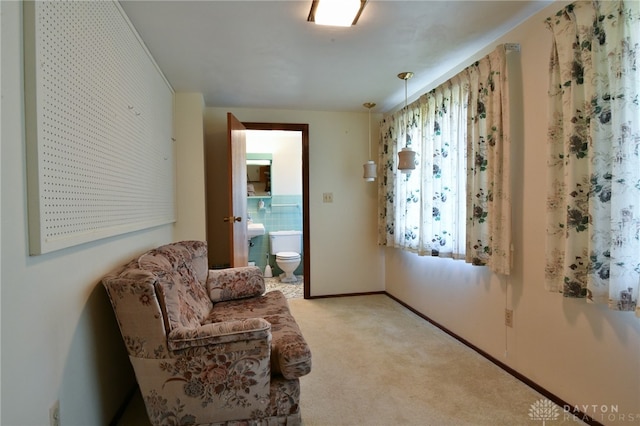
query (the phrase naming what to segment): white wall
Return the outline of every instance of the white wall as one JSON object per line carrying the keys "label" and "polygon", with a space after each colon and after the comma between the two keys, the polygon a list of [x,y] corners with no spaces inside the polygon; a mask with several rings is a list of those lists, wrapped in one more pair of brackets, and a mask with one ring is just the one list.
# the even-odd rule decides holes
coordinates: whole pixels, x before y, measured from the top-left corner
{"label": "white wall", "polygon": [[193,93],[177,92],[174,97],[175,147],[176,168],[181,172],[176,174],[177,222],[176,220],[174,239],[179,240],[206,240],[205,173],[204,148],[204,127],[203,123],[204,109],[204,100],[201,93]]}
{"label": "white wall", "polygon": [[[521,43],[520,62],[516,61],[511,78],[522,81],[521,90],[513,90],[514,112],[520,111],[513,136],[513,198],[515,262],[513,274],[508,278],[492,275],[485,269],[446,259],[423,258],[394,249],[386,249],[386,287],[387,291],[569,403],[575,405],[590,405],[584,412],[604,424],[629,424],[629,415],[635,415],[634,425],[640,418],[640,322],[632,313],[617,312],[547,292],[544,288],[545,215],[546,193],[547,72],[552,39],[543,22],[546,17],[553,15],[564,5],[556,2],[502,38],[499,42]],[[507,306],[514,310],[514,328],[504,327],[504,310]],[[601,405],[618,407],[618,413],[610,417],[608,412],[603,418]],[[478,59],[491,50],[492,46],[467,62]],[[527,420],[527,413],[523,413],[523,421]]]}
{"label": "white wall", "polygon": [[133,375],[112,310],[100,281],[104,274],[145,250],[172,241],[173,225],[167,225],[110,238],[38,256],[28,256],[24,113],[22,38],[22,2],[1,1],[2,99],[1,116],[1,245],[2,259],[1,282],[1,331],[2,409],[0,425],[49,425],[49,408],[56,400],[60,401],[61,423],[65,425],[101,425],[109,422],[134,384]]}
{"label": "white wall", "polygon": [[[209,164],[218,171],[213,179],[216,187],[223,190],[218,193],[212,192],[214,185],[208,181],[209,212],[226,209],[226,168],[221,160],[226,154],[226,113],[231,111],[240,121],[309,124],[310,176],[310,212],[304,212],[310,216],[310,228],[311,274],[310,279],[312,296],[379,291],[384,290],[384,271],[383,250],[377,246],[377,228],[376,189],[375,184],[365,182],[362,177],[362,164],[368,160],[368,113],[327,112],[311,111],[246,109],[238,108],[207,108],[205,118],[205,134],[209,152],[215,152]],[[372,113],[372,135],[377,139],[377,122],[381,116]],[[326,192],[333,192],[334,203],[323,203],[322,196]],[[217,223],[214,215],[209,223]]]}

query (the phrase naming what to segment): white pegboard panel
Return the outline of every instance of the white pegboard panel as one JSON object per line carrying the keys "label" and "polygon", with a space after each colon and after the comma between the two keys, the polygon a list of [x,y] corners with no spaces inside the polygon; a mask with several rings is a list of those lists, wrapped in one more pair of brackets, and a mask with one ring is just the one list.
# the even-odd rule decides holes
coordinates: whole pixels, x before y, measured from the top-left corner
{"label": "white pegboard panel", "polygon": [[30,250],[31,254],[40,254],[115,235],[175,222],[175,168],[172,135],[173,109],[173,92],[118,3],[111,1],[39,1],[24,3],[25,27],[25,72]]}

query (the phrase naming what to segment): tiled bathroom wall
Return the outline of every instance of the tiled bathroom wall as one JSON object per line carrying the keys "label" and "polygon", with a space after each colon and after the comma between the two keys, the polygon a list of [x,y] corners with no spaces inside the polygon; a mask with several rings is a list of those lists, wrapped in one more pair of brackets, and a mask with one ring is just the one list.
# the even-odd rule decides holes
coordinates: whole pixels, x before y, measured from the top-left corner
{"label": "tiled bathroom wall", "polygon": [[[251,219],[255,223],[262,223],[265,227],[265,235],[256,237],[250,241],[249,254],[249,262],[253,262],[264,271],[267,261],[267,256],[269,253],[269,240],[268,233],[273,231],[292,230],[303,231],[303,212],[302,195],[274,195],[270,198],[250,197],[248,199],[247,212]],[[269,255],[268,260],[275,277],[282,272],[277,266],[275,260],[275,256]],[[303,262],[302,260],[295,272],[296,275],[303,275]],[[264,203],[264,207],[260,208],[260,199]]]}

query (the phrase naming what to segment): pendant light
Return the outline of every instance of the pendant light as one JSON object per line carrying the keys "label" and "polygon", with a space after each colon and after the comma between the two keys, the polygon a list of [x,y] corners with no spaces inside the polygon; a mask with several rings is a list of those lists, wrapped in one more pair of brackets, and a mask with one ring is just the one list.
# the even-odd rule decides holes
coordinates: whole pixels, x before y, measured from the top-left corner
{"label": "pendant light", "polygon": [[407,118],[408,114],[407,99],[407,81],[414,76],[413,72],[404,72],[397,75],[399,78],[405,81],[405,102],[404,115],[405,137],[405,146],[402,150],[398,152],[398,160],[399,158],[398,168],[401,172],[407,174],[416,168],[415,162],[416,152],[409,148],[408,143],[409,139],[407,133]]}
{"label": "pendant light", "polygon": [[[370,182],[375,180],[377,176],[377,165],[373,160],[369,160],[363,165],[364,171],[363,177],[365,181]],[[371,109],[377,105],[374,103],[364,103],[363,106],[369,110],[369,158],[371,158]]]}

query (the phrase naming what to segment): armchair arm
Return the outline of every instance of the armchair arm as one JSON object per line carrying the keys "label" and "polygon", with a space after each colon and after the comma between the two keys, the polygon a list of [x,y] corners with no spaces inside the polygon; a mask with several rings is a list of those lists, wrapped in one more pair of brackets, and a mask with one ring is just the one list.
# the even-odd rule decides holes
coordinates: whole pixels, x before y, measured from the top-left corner
{"label": "armchair arm", "polygon": [[230,321],[206,324],[196,328],[190,328],[180,327],[173,330],[169,333],[167,340],[168,348],[173,351],[218,344],[223,344],[243,341],[265,339],[271,340],[271,324],[262,318],[250,318],[250,319]]}
{"label": "armchair arm", "polygon": [[206,283],[206,288],[210,298],[214,303],[222,301],[258,296],[264,293],[265,289],[264,279],[260,269],[255,266],[249,266],[247,267],[240,267],[218,270],[209,270]]}
{"label": "armchair arm", "polygon": [[[150,418],[156,420],[155,424],[225,424],[227,420],[235,418],[249,419],[257,412],[264,412],[269,409],[271,373],[270,364],[271,329],[269,323],[259,317],[249,319],[207,324],[194,328],[179,328],[170,332],[167,341],[169,347],[173,349],[170,357],[159,359],[131,358],[142,393],[146,401],[154,401],[153,411],[148,411]],[[162,413],[163,405],[165,410],[176,410],[172,413],[181,417],[168,417]],[[193,412],[197,417],[186,415]]]}

